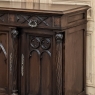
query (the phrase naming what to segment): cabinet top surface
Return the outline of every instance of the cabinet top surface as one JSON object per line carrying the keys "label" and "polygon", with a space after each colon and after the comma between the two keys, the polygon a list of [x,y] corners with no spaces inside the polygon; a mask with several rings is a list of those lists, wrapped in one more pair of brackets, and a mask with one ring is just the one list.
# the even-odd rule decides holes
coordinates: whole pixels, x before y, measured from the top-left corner
{"label": "cabinet top surface", "polygon": [[31,12],[48,13],[61,14],[71,13],[69,12],[71,12],[83,10],[86,10],[90,7],[86,5],[72,5],[60,4],[62,5],[56,4],[43,4],[39,3],[27,2],[20,2],[6,1],[0,1],[0,10],[15,11]]}

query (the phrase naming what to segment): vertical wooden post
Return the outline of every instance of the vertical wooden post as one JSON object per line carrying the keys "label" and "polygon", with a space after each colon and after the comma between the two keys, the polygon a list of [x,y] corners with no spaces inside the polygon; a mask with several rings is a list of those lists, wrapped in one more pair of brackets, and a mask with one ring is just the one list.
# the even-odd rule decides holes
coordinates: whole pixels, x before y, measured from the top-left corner
{"label": "vertical wooden post", "polygon": [[17,86],[17,60],[18,46],[18,39],[17,41],[18,32],[15,28],[11,28],[11,32],[12,44],[12,95],[18,95],[18,94],[17,91],[18,93]]}
{"label": "vertical wooden post", "polygon": [[63,35],[61,34],[56,34],[56,63],[57,67],[56,71],[57,77],[57,95],[62,95],[62,43]]}

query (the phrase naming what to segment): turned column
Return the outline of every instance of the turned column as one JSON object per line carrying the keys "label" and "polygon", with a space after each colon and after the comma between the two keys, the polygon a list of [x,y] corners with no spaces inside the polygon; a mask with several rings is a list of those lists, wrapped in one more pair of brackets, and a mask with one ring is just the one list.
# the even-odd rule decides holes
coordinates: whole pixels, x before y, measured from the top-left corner
{"label": "turned column", "polygon": [[62,95],[62,46],[63,34],[56,34],[56,64],[57,66],[56,73],[57,79],[56,77],[57,81],[57,95]]}

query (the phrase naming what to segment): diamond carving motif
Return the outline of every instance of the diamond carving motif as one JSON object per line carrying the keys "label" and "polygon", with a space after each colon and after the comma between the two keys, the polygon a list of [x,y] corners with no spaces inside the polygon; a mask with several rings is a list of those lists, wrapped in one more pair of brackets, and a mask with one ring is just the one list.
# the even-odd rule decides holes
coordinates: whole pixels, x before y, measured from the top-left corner
{"label": "diamond carving motif", "polygon": [[7,21],[8,19],[8,14],[0,14],[0,22],[3,23]]}
{"label": "diamond carving motif", "polygon": [[[29,24],[27,25],[32,26],[36,24],[35,28],[36,27],[40,25],[43,25],[49,27],[50,25],[48,21],[50,18],[51,17],[47,17],[35,15],[16,15],[16,22],[20,24]],[[32,25],[30,25],[31,22]]]}

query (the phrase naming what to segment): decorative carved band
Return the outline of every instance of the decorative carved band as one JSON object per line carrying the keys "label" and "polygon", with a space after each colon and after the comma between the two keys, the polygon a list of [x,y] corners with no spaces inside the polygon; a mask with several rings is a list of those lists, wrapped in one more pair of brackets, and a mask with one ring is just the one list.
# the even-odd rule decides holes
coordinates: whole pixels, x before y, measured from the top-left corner
{"label": "decorative carved band", "polygon": [[0,16],[0,23],[6,25],[18,26],[22,27],[22,26],[26,27],[30,27],[35,28],[35,27],[44,28],[54,28],[52,29],[58,28],[58,30],[61,26],[61,22],[60,24],[61,19],[61,15],[60,18],[58,15],[58,17],[54,15],[50,16],[51,15],[42,14],[38,15],[40,14],[33,14],[35,13],[31,14],[30,13],[28,14],[20,14],[12,13],[14,14],[8,13],[4,14],[6,13],[1,13]]}
{"label": "decorative carved band", "polygon": [[37,15],[24,15],[18,14],[20,15],[16,15],[16,22],[22,24],[26,23],[27,21],[27,25],[29,25],[31,27],[36,27],[43,23],[45,26],[50,26],[48,22],[46,20],[50,18],[50,17],[45,16],[47,17],[41,16],[41,17]]}
{"label": "decorative carved band", "polygon": [[56,47],[56,61],[57,67],[56,71],[57,75],[56,73],[57,77],[57,95],[62,95],[62,43],[63,35],[61,34],[56,34],[56,42],[57,40]]}

